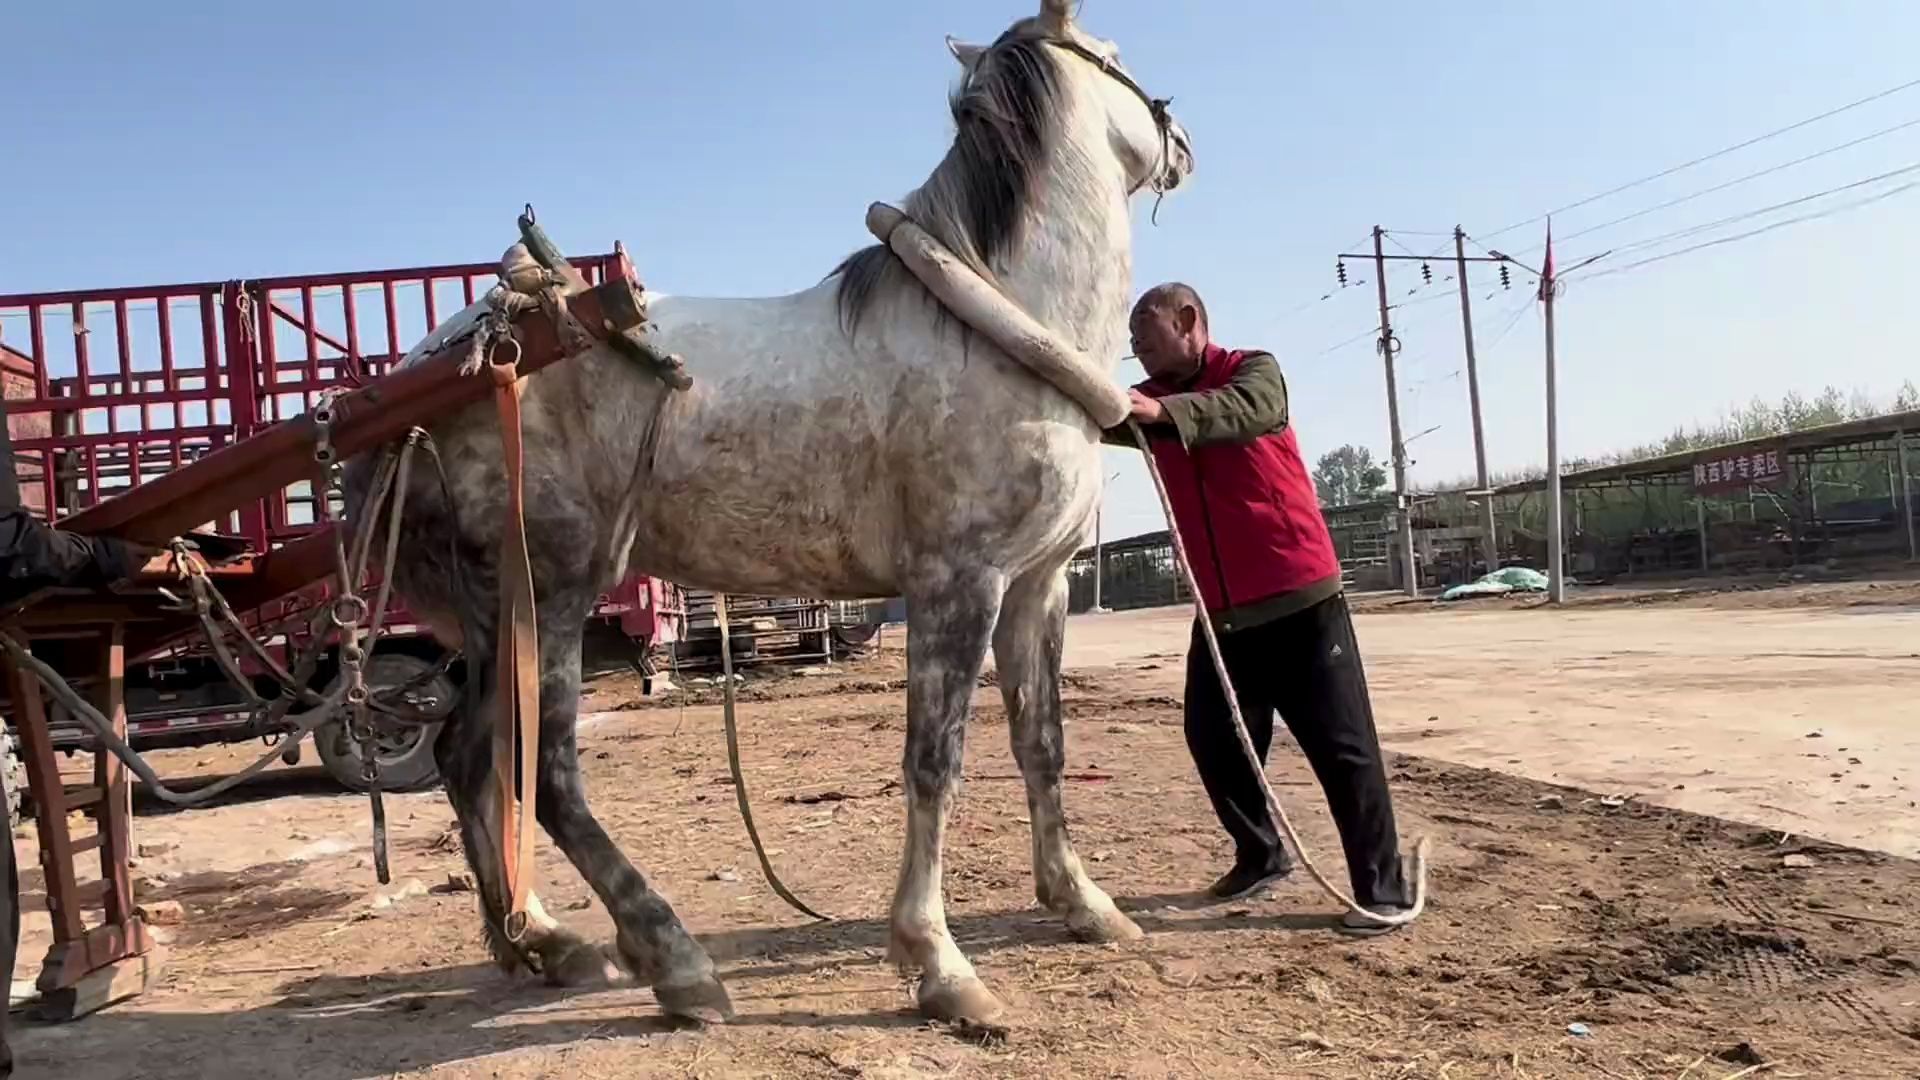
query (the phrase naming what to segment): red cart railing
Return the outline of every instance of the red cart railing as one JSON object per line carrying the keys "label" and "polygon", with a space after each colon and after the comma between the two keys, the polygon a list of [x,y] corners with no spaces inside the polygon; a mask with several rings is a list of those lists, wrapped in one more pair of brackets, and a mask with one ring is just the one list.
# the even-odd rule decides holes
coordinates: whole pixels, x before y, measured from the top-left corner
{"label": "red cart railing", "polygon": [[[309,480],[313,425],[302,417],[327,390],[348,389],[333,429],[335,446],[348,455],[390,440],[443,409],[485,394],[485,383],[454,374],[450,359],[398,373],[391,370],[405,348],[492,283],[496,266],[479,264],[239,282],[0,296],[0,369],[16,461],[29,505],[77,530],[155,541],[205,525],[246,540],[254,555],[210,572],[224,593],[265,634],[310,600],[329,563]],[[61,782],[40,689],[7,661],[7,708],[18,722],[40,816],[40,844],[56,938],[38,982],[69,1015],[94,1009],[151,973],[139,960],[150,942],[134,909],[127,864],[131,786],[117,758],[97,752],[93,784],[69,791]],[[72,685],[92,690],[97,706],[123,736],[128,730],[127,671],[180,637],[191,621],[166,613],[149,590],[118,597],[65,597],[9,610],[10,629],[48,646],[79,645],[81,664],[56,665]],[[624,628],[642,633],[668,609],[665,590],[629,581],[611,599]],[[624,304],[620,326],[632,326],[640,311],[631,290],[609,286],[575,298],[592,326]],[[556,331],[528,315],[522,371],[531,371],[561,356]],[[573,262],[591,282],[632,281],[631,270],[617,252]],[[97,849],[102,873],[98,885],[76,885],[73,858]],[[72,809],[95,816],[98,835],[75,840],[66,827]],[[83,906],[103,909],[104,921],[89,928],[80,918]]]}

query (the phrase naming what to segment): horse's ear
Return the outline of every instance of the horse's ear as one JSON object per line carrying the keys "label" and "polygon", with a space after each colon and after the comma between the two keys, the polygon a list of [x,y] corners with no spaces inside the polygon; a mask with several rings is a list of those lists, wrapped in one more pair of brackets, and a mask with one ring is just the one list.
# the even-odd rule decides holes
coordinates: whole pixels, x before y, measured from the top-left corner
{"label": "horse's ear", "polygon": [[949,35],[946,38],[947,45],[951,53],[966,71],[971,72],[986,51],[985,47],[962,42]]}
{"label": "horse's ear", "polygon": [[1042,28],[1049,33],[1061,34],[1066,31],[1071,21],[1073,3],[1069,0],[1042,0],[1039,21]]}

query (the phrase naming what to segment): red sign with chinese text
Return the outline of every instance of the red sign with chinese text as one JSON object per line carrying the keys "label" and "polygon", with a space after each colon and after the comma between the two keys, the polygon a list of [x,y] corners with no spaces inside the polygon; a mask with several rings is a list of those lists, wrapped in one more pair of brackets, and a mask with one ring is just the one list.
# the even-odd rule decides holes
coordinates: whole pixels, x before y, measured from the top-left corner
{"label": "red sign with chinese text", "polygon": [[1693,462],[1693,488],[1699,495],[1742,491],[1751,486],[1779,486],[1786,481],[1788,473],[1784,452],[1778,448],[1721,452],[1704,454]]}

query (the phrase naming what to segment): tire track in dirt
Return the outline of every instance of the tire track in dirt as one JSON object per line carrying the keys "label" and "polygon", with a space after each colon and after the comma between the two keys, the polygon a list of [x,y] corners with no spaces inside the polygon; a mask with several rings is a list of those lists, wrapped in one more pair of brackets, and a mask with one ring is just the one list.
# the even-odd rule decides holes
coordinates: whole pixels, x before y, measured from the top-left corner
{"label": "tire track in dirt", "polygon": [[1877,1030],[1915,1037],[1900,1021],[1851,986],[1835,986],[1845,975],[1802,936],[1801,931],[1770,902],[1740,881],[1739,871],[1720,863],[1697,842],[1690,845],[1714,874],[1709,882],[1714,896],[1728,909],[1748,919],[1766,933],[1794,943],[1795,947],[1784,952],[1742,952],[1733,970],[1750,985],[1775,993],[1786,993],[1819,1006],[1840,1021]]}

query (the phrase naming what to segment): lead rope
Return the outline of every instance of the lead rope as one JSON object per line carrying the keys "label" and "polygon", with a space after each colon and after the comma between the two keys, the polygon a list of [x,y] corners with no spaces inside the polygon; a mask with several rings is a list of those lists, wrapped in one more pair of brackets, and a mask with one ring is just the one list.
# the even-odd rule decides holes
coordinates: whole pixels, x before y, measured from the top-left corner
{"label": "lead rope", "polygon": [[1424,910],[1427,888],[1427,860],[1431,842],[1424,836],[1418,841],[1410,861],[1413,880],[1412,905],[1403,912],[1387,916],[1365,908],[1337,886],[1316,866],[1275,794],[1249,734],[1196,577],[1179,532],[1168,493],[1144,431],[1134,419],[1126,421],[1144,458],[1169,528],[1177,562],[1194,600],[1198,619],[1243,753],[1252,765],[1267,806],[1310,875],[1330,897],[1340,902],[1352,914],[1380,926],[1397,926],[1413,922]]}
{"label": "lead rope", "polygon": [[819,921],[830,921],[830,917],[815,911],[791,892],[774,870],[760,837],[753,817],[739,752],[729,622],[724,594],[714,593],[715,612],[719,630],[723,677],[723,715],[730,770],[741,815],[764,876],[772,889],[780,898],[795,909]]}

